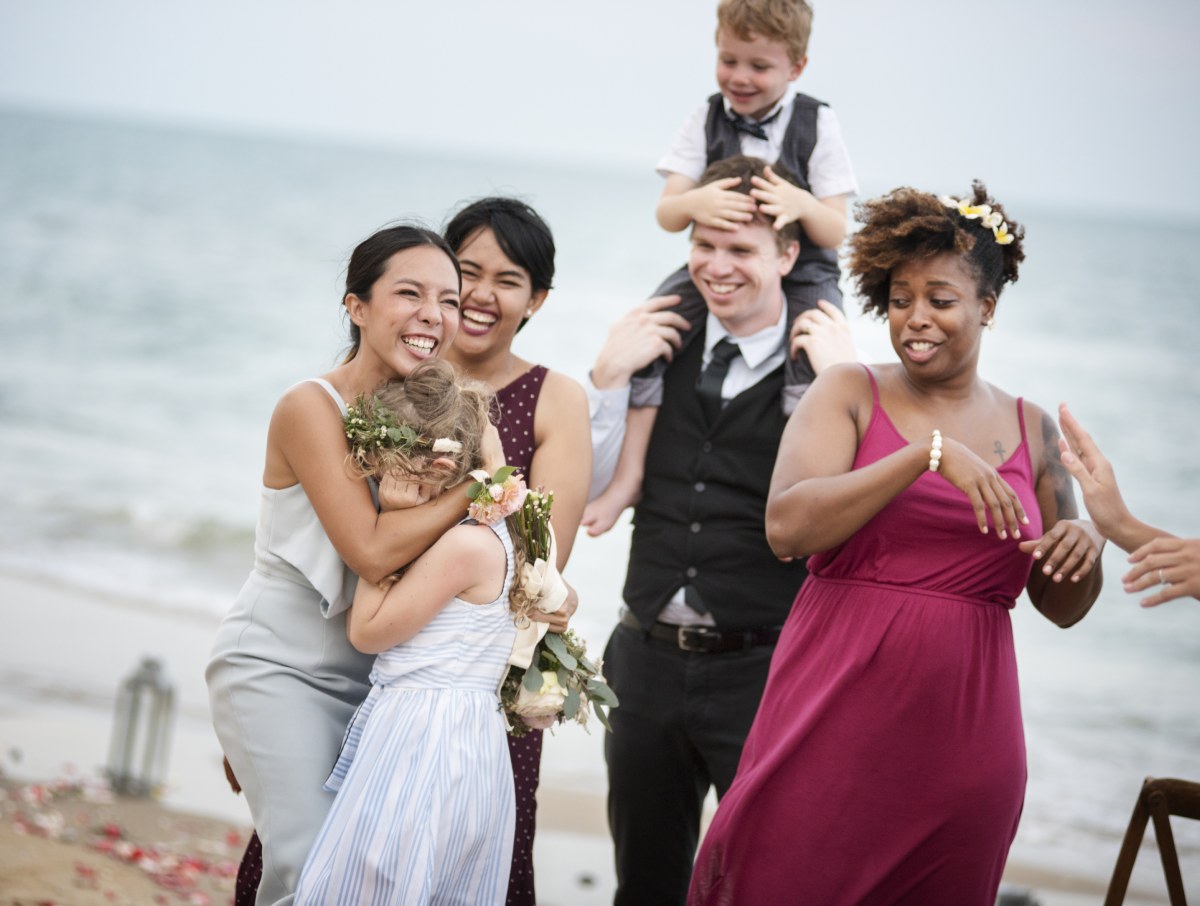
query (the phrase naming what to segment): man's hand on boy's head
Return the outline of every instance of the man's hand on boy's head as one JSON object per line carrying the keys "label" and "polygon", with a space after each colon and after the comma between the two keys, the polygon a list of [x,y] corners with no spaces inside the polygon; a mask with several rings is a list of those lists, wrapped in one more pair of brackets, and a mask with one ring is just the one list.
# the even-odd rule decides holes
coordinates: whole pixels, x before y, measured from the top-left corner
{"label": "man's hand on boy's head", "polygon": [[756,203],[750,195],[732,190],[732,186],[737,186],[742,180],[738,177],[729,177],[698,186],[689,192],[692,221],[702,225],[732,231],[742,224],[752,221],[755,215]]}
{"label": "man's hand on boy's head", "polygon": [[750,196],[757,201],[759,208],[764,214],[774,218],[773,226],[777,231],[791,222],[803,222],[812,204],[820,204],[811,193],[780,177],[769,166],[764,169],[765,177],[753,176],[751,180],[753,187],[750,192]]}
{"label": "man's hand on boy's head", "polygon": [[677,294],[652,298],[633,307],[610,326],[609,333],[590,374],[596,389],[613,389],[627,386],[633,374],[661,357],[669,361],[682,342],[681,334],[690,328],[688,321],[672,308],[681,300]]}

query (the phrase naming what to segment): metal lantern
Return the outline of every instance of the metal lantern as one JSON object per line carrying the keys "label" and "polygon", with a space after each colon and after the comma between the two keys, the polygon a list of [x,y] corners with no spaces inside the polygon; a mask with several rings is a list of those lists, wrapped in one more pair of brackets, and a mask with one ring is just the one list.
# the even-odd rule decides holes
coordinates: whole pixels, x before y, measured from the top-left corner
{"label": "metal lantern", "polygon": [[161,663],[156,658],[144,657],[138,669],[122,682],[117,698],[107,771],[111,787],[115,792],[137,796],[151,795],[159,790],[165,778],[170,730],[174,714],[174,689],[166,676]]}

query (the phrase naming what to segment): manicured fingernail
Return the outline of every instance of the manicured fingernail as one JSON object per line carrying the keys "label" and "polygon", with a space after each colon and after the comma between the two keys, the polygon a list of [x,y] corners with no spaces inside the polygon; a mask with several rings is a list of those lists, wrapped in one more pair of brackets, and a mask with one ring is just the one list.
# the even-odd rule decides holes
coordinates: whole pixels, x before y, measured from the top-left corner
{"label": "manicured fingernail", "polygon": [[1007,538],[1007,534],[1005,530],[1001,529],[999,532],[999,537],[1001,540],[1005,540]]}

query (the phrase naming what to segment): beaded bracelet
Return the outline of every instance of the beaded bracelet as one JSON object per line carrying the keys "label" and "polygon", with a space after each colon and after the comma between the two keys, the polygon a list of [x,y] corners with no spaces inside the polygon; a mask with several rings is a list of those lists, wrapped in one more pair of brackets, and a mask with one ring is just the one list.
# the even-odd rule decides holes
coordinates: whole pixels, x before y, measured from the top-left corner
{"label": "beaded bracelet", "polygon": [[939,470],[942,451],[942,436],[940,430],[934,429],[932,433],[930,456],[928,467],[929,471],[937,472]]}

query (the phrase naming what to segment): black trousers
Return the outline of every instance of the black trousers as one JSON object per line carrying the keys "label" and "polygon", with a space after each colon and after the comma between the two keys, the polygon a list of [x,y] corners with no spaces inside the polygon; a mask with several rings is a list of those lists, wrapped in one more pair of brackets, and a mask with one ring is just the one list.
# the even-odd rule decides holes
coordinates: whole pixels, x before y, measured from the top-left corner
{"label": "black trousers", "polygon": [[721,797],[731,783],[764,688],[774,644],[723,654],[684,652],[671,643],[653,639],[633,628],[618,624],[605,650],[604,672],[620,703],[610,714],[612,732],[605,737],[605,753],[609,780],[608,815],[615,848],[617,884],[614,906],[669,906],[684,905],[698,841],[702,806],[711,785]]}

